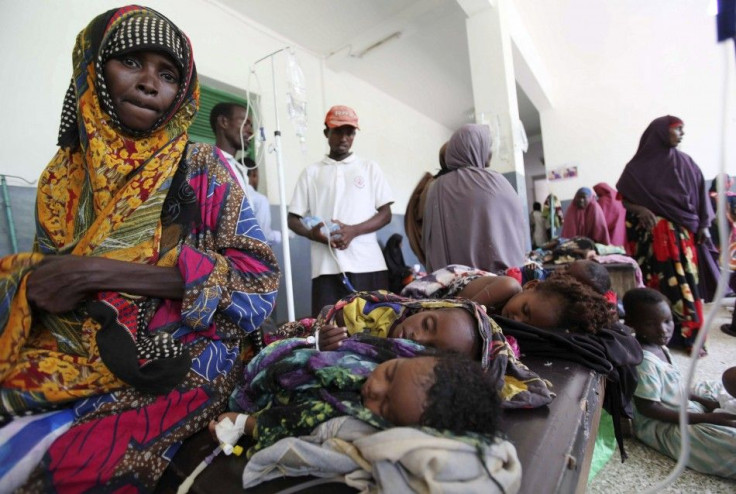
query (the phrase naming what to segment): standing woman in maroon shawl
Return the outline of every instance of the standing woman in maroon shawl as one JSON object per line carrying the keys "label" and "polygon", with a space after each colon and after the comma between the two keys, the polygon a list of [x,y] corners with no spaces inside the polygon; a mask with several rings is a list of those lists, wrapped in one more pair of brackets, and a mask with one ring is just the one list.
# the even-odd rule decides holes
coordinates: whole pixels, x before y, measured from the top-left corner
{"label": "standing woman in maroon shawl", "polygon": [[572,238],[577,236],[581,236],[589,238],[597,243],[609,245],[610,241],[606,220],[602,210],[593,196],[592,190],[586,187],[578,189],[571,203],[568,207],[565,213],[562,232],[562,237],[567,238]]}
{"label": "standing woman in maroon shawl", "polygon": [[627,210],[626,223],[630,251],[640,265],[646,285],[663,293],[670,301],[676,320],[676,331],[669,345],[690,349],[703,322],[702,297],[698,285],[698,261],[700,257],[697,246],[708,238],[708,228],[713,216],[702,173],[691,157],[676,149],[683,136],[683,123],[678,117],[664,116],[654,120],[643,133],[636,154],[626,166],[616,186]]}
{"label": "standing woman in maroon shawl", "polygon": [[625,222],[626,210],[621,201],[617,196],[617,191],[612,187],[606,183],[601,182],[593,187],[593,189],[598,198],[597,202],[601,208],[605,217],[610,239],[610,244],[622,247],[626,245],[626,227]]}
{"label": "standing woman in maroon shawl", "polygon": [[500,173],[487,169],[491,155],[491,135],[488,125],[466,124],[454,133],[447,145],[445,159],[448,171],[435,179],[431,184],[427,193],[422,230],[422,244],[426,259],[425,266],[430,273],[451,264],[461,264],[496,273],[509,267],[522,265],[525,257],[528,230],[520,199],[507,179]]}

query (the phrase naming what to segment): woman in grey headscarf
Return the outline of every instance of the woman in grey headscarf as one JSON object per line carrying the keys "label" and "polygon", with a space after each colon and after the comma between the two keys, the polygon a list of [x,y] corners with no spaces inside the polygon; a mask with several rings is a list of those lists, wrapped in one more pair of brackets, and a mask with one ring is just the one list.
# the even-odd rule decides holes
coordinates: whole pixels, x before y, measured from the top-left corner
{"label": "woman in grey headscarf", "polygon": [[426,269],[431,272],[451,264],[461,264],[496,273],[509,267],[523,264],[526,247],[526,224],[520,199],[506,178],[498,172],[487,169],[491,155],[491,135],[488,125],[467,124],[454,133],[447,145],[445,159],[448,171],[434,180],[427,193],[422,234],[422,243],[426,258]]}

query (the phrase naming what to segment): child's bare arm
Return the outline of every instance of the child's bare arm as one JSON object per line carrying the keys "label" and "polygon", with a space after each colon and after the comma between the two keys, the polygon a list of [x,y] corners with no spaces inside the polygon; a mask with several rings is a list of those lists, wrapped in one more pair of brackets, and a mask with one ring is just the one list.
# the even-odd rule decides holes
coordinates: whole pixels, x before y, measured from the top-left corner
{"label": "child's bare arm", "polygon": [[318,341],[320,350],[335,350],[340,347],[341,342],[348,337],[348,333],[346,327],[342,326],[325,325],[319,330]]}
{"label": "child's bare arm", "polygon": [[[675,423],[679,423],[679,412],[668,408],[658,402],[644,399],[635,396],[634,399],[637,410],[643,415],[650,418],[664,422]],[[705,413],[697,413],[689,412],[687,415],[689,424],[707,423],[731,427],[736,427],[736,415],[728,413],[715,413],[711,412]]]}
{"label": "child's bare arm", "polygon": [[343,311],[342,309],[338,309],[335,313],[332,320],[334,321],[337,326],[345,326]]}
{"label": "child's bare arm", "polygon": [[[230,419],[234,424],[237,418],[240,414],[236,412],[227,412],[220,414],[216,420],[211,420],[208,425],[208,429],[211,435],[215,441],[219,441],[218,440],[215,429],[218,423],[226,418],[230,418]],[[248,416],[245,423],[243,430],[243,434],[252,436],[256,423],[256,418],[252,416]]]}
{"label": "child's bare arm", "polygon": [[689,399],[698,403],[705,407],[708,412],[712,412],[712,411],[720,406],[718,401],[705,398],[692,394],[691,393]]}
{"label": "child's bare arm", "polygon": [[514,295],[520,292],[522,289],[521,285],[513,278],[508,276],[485,276],[472,281],[461,290],[458,295],[459,298],[465,298],[484,305],[489,313],[499,313],[508,300]]}

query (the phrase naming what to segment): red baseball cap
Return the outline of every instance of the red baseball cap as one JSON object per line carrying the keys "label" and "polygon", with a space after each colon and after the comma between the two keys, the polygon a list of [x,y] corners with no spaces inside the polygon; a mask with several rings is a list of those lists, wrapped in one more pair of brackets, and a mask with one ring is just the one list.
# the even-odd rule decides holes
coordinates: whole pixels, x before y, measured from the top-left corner
{"label": "red baseball cap", "polygon": [[358,122],[358,117],[355,111],[349,107],[341,105],[337,105],[330,108],[325,118],[325,125],[329,128],[336,128],[341,126],[348,125],[360,129]]}

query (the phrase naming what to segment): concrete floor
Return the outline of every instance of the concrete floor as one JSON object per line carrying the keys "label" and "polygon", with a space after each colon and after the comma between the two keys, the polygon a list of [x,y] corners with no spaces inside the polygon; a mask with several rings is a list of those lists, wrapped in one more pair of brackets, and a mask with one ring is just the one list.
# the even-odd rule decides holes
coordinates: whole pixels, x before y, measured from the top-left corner
{"label": "concrete floor", "polygon": [[[625,447],[629,457],[622,465],[617,449],[605,466],[588,485],[587,492],[593,494],[640,493],[664,479],[675,468],[676,462],[634,439],[625,439]],[[705,311],[717,310],[717,315],[707,337],[706,344],[709,354],[696,362],[695,380],[720,380],[722,372],[729,367],[736,366],[736,338],[725,334],[720,331],[721,324],[730,323],[734,298],[724,300],[720,305],[708,304]],[[705,475],[686,468],[673,484],[657,492],[664,493],[736,493],[736,481]],[[673,351],[673,358],[684,375],[691,362],[690,358],[683,353]]]}

